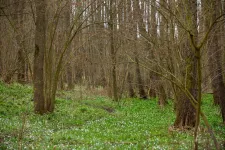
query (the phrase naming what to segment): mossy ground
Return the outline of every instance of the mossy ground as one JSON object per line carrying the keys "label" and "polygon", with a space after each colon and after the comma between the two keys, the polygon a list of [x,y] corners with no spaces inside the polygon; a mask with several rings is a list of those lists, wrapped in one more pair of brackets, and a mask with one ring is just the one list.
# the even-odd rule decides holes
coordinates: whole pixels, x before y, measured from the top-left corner
{"label": "mossy ground", "polygon": [[[56,101],[56,109],[54,113],[40,116],[33,113],[32,90],[31,86],[24,86],[17,84],[13,84],[7,86],[1,83],[0,86],[0,149],[20,149],[50,150],[91,149],[103,149],[110,150],[119,149],[123,150],[130,149],[160,149],[173,150],[193,149],[193,131],[183,131],[179,130],[173,131],[167,129],[173,124],[175,118],[173,110],[172,100],[163,110],[158,105],[155,99],[143,101],[136,99],[123,99],[120,103],[116,103],[105,97],[97,96],[86,97],[81,100],[73,97],[72,91],[58,93],[58,97]],[[211,95],[205,95],[203,101],[202,107],[213,129],[220,144],[224,143],[225,137],[225,126],[221,124],[221,118],[219,108],[213,105]],[[207,132],[203,123],[202,123],[199,136],[200,149],[214,149],[213,143]]]}

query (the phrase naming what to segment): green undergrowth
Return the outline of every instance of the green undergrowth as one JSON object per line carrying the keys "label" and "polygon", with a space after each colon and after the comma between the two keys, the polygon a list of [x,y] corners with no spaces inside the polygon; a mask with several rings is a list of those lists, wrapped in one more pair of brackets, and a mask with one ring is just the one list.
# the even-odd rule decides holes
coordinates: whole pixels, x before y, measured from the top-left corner
{"label": "green undergrowth", "polygon": [[[177,130],[170,128],[173,124],[175,118],[174,114],[172,101],[169,102],[169,105],[162,109],[158,105],[155,99],[143,101],[136,99],[123,99],[120,103],[116,103],[105,97],[96,96],[83,99],[74,98],[70,92],[66,92],[59,94],[56,100],[56,108],[54,113],[40,116],[33,113],[32,90],[31,86],[23,86],[18,84],[6,85],[0,83],[0,150],[9,149],[20,149],[51,150],[94,149],[98,150],[102,149],[109,150],[119,149],[123,150],[130,149],[156,149],[160,150],[193,149],[193,131],[187,131]],[[225,127],[221,124],[221,120],[219,108],[212,105],[212,95],[205,95],[203,102],[202,107],[215,133],[217,138],[220,143],[224,142],[225,138]],[[200,149],[214,149],[213,143],[207,132],[203,123],[202,123],[199,136]],[[68,94],[71,98],[66,98]]]}

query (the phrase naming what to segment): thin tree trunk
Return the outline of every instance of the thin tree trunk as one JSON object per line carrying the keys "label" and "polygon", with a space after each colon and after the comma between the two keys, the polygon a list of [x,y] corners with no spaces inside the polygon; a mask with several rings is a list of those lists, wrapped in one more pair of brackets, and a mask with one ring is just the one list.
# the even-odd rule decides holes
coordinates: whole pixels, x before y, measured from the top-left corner
{"label": "thin tree trunk", "polygon": [[147,99],[147,95],[144,89],[143,81],[142,80],[140,68],[139,64],[139,60],[137,55],[135,51],[135,58],[136,72],[137,83],[138,85],[139,95],[141,99]]}
{"label": "thin tree trunk", "polygon": [[131,98],[135,98],[136,96],[135,92],[133,88],[132,81],[132,77],[130,72],[129,71],[127,77],[128,87],[129,97]]}
{"label": "thin tree trunk", "polygon": [[26,68],[25,61],[23,53],[23,50],[21,49],[19,49],[18,54],[18,62],[19,60],[18,65],[19,65],[18,74],[18,82],[22,84],[25,83],[26,79],[25,77],[26,73]]}
{"label": "thin tree trunk", "polygon": [[17,13],[22,13],[20,14],[16,14],[15,19],[16,24],[18,27],[18,24],[20,28],[19,32],[15,33],[17,34],[16,37],[17,42],[18,46],[18,74],[17,79],[18,77],[18,82],[23,84],[25,81],[25,59],[23,49],[25,49],[24,44],[24,38],[23,40],[24,36],[22,35],[24,32],[24,22],[23,24],[24,20],[23,14],[25,7],[25,1],[23,0],[21,1],[19,1],[17,5],[16,3],[16,7]]}
{"label": "thin tree trunk", "polygon": [[118,96],[117,81],[116,64],[116,52],[115,47],[114,43],[115,44],[114,33],[115,31],[114,32],[115,27],[114,22],[114,13],[116,13],[112,10],[114,9],[113,7],[113,3],[115,6],[115,2],[114,4],[113,0],[110,0],[110,14],[109,18],[110,18],[109,22],[110,38],[111,43],[110,44],[110,50],[112,65],[111,71],[112,75],[112,89],[113,97],[114,101],[118,101]]}
{"label": "thin tree trunk", "polygon": [[0,51],[0,81],[2,77],[2,61],[1,56],[2,58],[1,53]]}
{"label": "thin tree trunk", "polygon": [[[63,15],[65,19],[65,21],[63,23],[65,24],[64,28],[66,28],[63,30],[66,30],[65,37],[66,40],[70,35],[69,31],[70,32],[71,25],[70,21],[71,23],[71,11],[72,13],[71,6],[71,0],[68,0],[68,1],[65,8],[63,9],[65,9],[63,13],[64,13]],[[68,61],[66,69],[67,75],[67,79],[68,89],[70,90],[74,88],[73,77],[72,64],[73,63],[69,62]],[[70,56],[72,49],[71,44],[68,49],[67,56],[70,60]]]}
{"label": "thin tree trunk", "polygon": [[35,0],[37,14],[36,21],[35,40],[35,45],[34,64],[34,110],[36,113],[43,114],[47,111],[45,111],[45,106],[44,87],[44,55],[46,47],[46,13],[46,0]]}
{"label": "thin tree trunk", "polygon": [[[3,75],[3,70],[2,55],[3,43],[2,38],[3,40],[3,26],[4,24],[3,19],[0,19],[0,81],[2,79]],[[2,7],[3,8],[5,4],[5,3],[6,2],[1,0],[0,3],[0,7]],[[0,8],[0,15],[4,15],[4,14]]]}
{"label": "thin tree trunk", "polygon": [[68,89],[70,90],[74,88],[73,78],[73,74],[72,67],[71,63],[67,63],[67,81]]}
{"label": "thin tree trunk", "polygon": [[[156,0],[151,0],[151,7],[150,22],[150,26],[149,24],[150,30],[149,28],[150,34],[152,39],[157,39],[157,30],[156,13]],[[157,81],[157,78],[155,73],[151,71],[149,72],[151,73],[149,73],[151,85],[149,86],[151,87],[149,95],[151,96],[149,97],[153,97],[153,98],[157,96],[157,87],[155,86]],[[149,51],[150,55],[149,53],[149,59],[152,60],[156,59],[154,55],[154,47],[149,44],[148,44],[150,52]]]}
{"label": "thin tree trunk", "polygon": [[[137,44],[135,42],[134,44],[134,52],[135,68],[136,77],[139,93],[139,95],[141,99],[147,99],[147,95],[145,91],[143,82],[140,69],[138,54],[137,48]],[[134,1],[134,23],[133,27],[134,33],[134,39],[137,40],[137,38],[138,34],[139,34],[137,30],[138,30],[138,28],[143,31],[146,32],[146,30],[142,28],[144,27],[142,17],[141,11],[139,6],[138,1]]]}

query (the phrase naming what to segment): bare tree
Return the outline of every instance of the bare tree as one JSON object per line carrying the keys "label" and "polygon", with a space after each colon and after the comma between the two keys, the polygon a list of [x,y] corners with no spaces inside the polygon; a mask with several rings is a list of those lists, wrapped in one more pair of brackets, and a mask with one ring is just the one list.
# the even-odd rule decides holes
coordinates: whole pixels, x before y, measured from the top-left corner
{"label": "bare tree", "polygon": [[116,5],[115,1],[111,0],[109,2],[110,6],[109,4],[109,22],[108,22],[110,34],[110,51],[112,67],[111,69],[112,75],[112,87],[113,99],[116,101],[118,101],[118,92],[117,88],[118,88],[117,84],[117,80],[116,67],[117,66],[116,61],[117,63],[116,56],[116,52],[117,52],[115,48],[115,32],[114,34],[116,26],[115,23],[115,13],[116,15],[115,9]]}
{"label": "bare tree", "polygon": [[[139,62],[139,58],[137,49],[137,45],[138,44],[134,43],[134,52],[135,68],[136,66],[135,70],[137,81],[139,93],[140,98],[143,99],[147,99],[147,94],[146,94],[144,86],[143,81],[141,74]],[[137,37],[139,33],[138,32],[139,29],[137,28],[143,28],[143,23],[142,18],[141,11],[139,7],[139,1],[135,1],[133,2],[134,4],[134,10],[133,14],[134,18],[133,26],[134,30],[134,38],[137,42]]]}
{"label": "bare tree", "polygon": [[36,22],[35,41],[35,46],[34,65],[34,108],[36,113],[43,114],[46,112],[45,105],[44,86],[44,58],[46,47],[46,25],[47,27],[46,13],[47,1],[45,0],[36,0],[35,3],[37,16],[36,18]]}
{"label": "bare tree", "polygon": [[[187,89],[188,89],[195,99],[197,99],[197,87],[196,89],[197,83],[196,77],[197,75],[197,60],[196,62],[194,51],[192,50],[192,46],[189,40],[187,39],[180,47],[183,54],[184,62],[184,66],[181,71],[181,74],[183,78],[182,80],[185,84]],[[180,91],[176,104],[176,119],[174,125],[175,126],[181,128],[183,127],[190,128],[194,127],[196,122],[196,111],[190,100],[182,91]],[[194,37],[195,42],[196,44],[198,36],[197,27],[197,1],[195,0],[191,0],[193,1],[186,2],[180,1],[179,4],[181,15],[183,19],[187,19],[188,28],[191,32],[191,33]],[[179,36],[182,37],[182,29],[179,29]],[[186,32],[186,38],[188,38],[188,34]]]}

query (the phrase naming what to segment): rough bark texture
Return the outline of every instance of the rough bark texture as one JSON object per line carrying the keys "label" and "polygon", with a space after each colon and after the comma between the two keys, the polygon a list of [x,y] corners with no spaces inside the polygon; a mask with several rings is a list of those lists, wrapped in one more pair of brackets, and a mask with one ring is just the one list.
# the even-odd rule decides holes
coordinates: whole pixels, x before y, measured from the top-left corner
{"label": "rough bark texture", "polygon": [[178,98],[176,110],[176,119],[174,123],[174,126],[178,128],[179,128],[183,129],[181,128],[189,129],[194,127],[195,126],[196,118],[195,110],[190,102],[190,101],[187,96],[183,93],[181,91],[180,94],[179,93]]}
{"label": "rough bark texture", "polygon": [[[184,63],[185,67],[184,70],[181,70],[181,74],[186,87],[195,99],[197,99],[197,60],[195,59],[195,55],[189,40],[187,36],[187,40],[185,43],[181,44],[181,47],[183,52],[183,56],[185,61]],[[176,108],[176,119],[174,123],[174,126],[178,128],[192,128],[195,126],[196,122],[196,111],[191,102],[190,98],[186,96],[186,94],[181,91],[177,91],[180,93],[177,95]],[[179,4],[179,9],[183,9],[184,10],[186,11],[186,15],[182,14],[181,15],[186,18],[185,21],[188,21],[188,27],[193,35],[195,40],[194,42],[197,42],[198,35],[197,28],[197,2],[196,0],[193,0],[182,3],[181,1]],[[185,10],[187,7],[188,9]]]}
{"label": "rough bark texture", "polygon": [[44,55],[46,47],[46,14],[45,16],[46,8],[46,0],[36,0],[35,2],[36,6],[36,10],[37,14],[36,21],[35,40],[35,45],[34,64],[34,109],[36,113],[43,114],[45,113],[45,106],[44,87]]}

